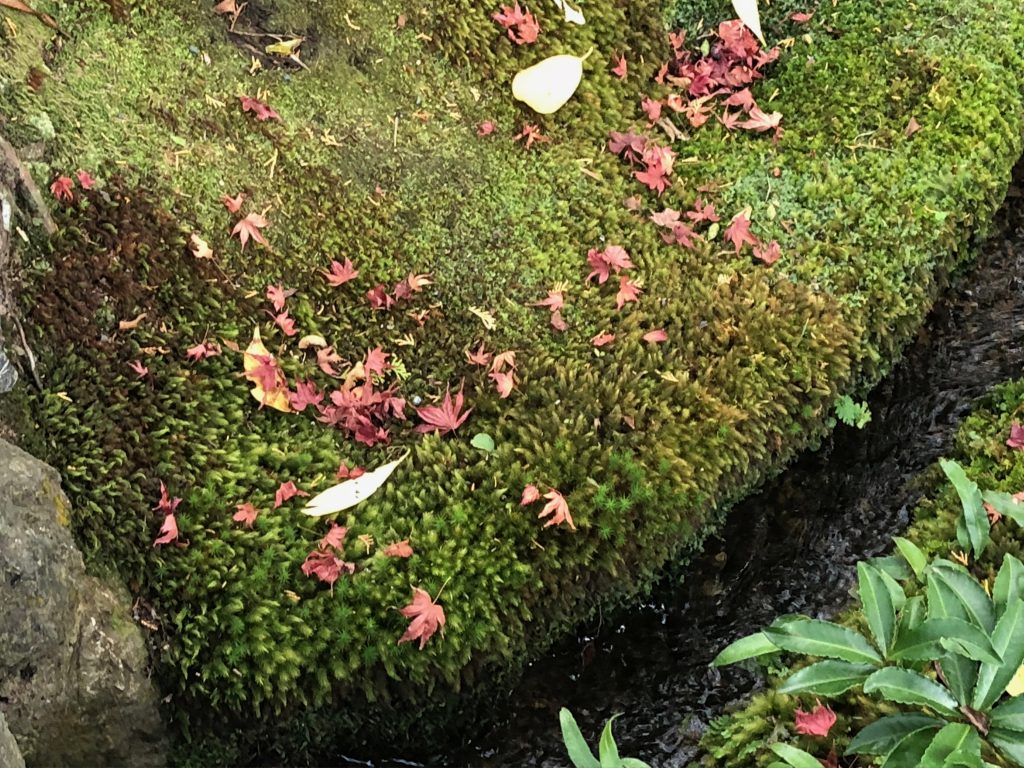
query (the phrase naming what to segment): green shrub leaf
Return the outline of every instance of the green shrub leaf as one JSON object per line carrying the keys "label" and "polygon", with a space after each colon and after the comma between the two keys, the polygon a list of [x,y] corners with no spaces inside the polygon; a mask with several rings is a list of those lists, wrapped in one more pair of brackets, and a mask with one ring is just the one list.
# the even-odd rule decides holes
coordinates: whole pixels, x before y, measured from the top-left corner
{"label": "green shrub leaf", "polygon": [[888,656],[894,633],[896,621],[896,614],[889,589],[877,568],[864,562],[857,563],[859,593],[864,614],[877,646],[884,657]]}
{"label": "green shrub leaf", "polygon": [[[976,624],[990,634],[995,626],[995,614],[992,601],[979,582],[963,567],[948,561],[938,559],[928,571],[929,586],[934,579],[946,587],[961,604],[966,612],[966,616],[953,616],[957,618],[964,618]],[[942,615],[951,615],[948,609],[944,609]],[[929,591],[929,607],[932,602],[931,592]]]}
{"label": "green shrub leaf", "polygon": [[1002,616],[1007,605],[1014,600],[1024,598],[1024,564],[1012,555],[1006,554],[994,584],[992,593],[996,616]]}
{"label": "green shrub leaf", "polygon": [[917,578],[921,578],[927,566],[927,558],[923,551],[908,539],[901,537],[895,537],[894,541],[900,553],[906,561]]}
{"label": "green shrub leaf", "polygon": [[594,757],[583,736],[571,712],[565,708],[561,708],[559,716],[564,745],[575,768],[602,768],[600,762]]}
{"label": "green shrub leaf", "polygon": [[821,764],[816,757],[805,751],[784,743],[774,743],[771,747],[774,752],[785,761],[785,763],[793,768],[821,768]]}
{"label": "green shrub leaf", "polygon": [[878,653],[863,636],[855,631],[830,622],[813,619],[787,617],[764,630],[764,633],[773,644],[786,651],[828,658],[834,658],[855,663],[879,664],[882,660]]}
{"label": "green shrub leaf", "polygon": [[940,459],[939,463],[947,477],[953,484],[960,499],[964,514],[964,522],[975,558],[979,557],[987,545],[989,536],[990,524],[984,506],[982,496],[976,483],[968,478],[962,467],[957,462],[944,459]]}
{"label": "green shrub leaf", "polygon": [[779,689],[780,694],[809,693],[824,696],[833,696],[838,695],[863,682],[877,668],[868,664],[855,664],[843,661],[827,660],[812,664],[791,675]]}
{"label": "green shrub leaf", "polygon": [[863,728],[851,741],[846,751],[846,755],[855,754],[882,755],[890,752],[901,741],[911,734],[923,730],[938,730],[944,725],[943,721],[923,714],[915,713],[885,716]]}
{"label": "green shrub leaf", "polygon": [[992,726],[1024,733],[1024,696],[1009,699],[995,707],[991,713],[990,721]]}
{"label": "green shrub leaf", "polygon": [[864,693],[878,693],[888,700],[900,703],[927,706],[939,713],[951,717],[957,717],[957,701],[944,686],[912,670],[893,667],[887,667],[874,672],[863,684]]}
{"label": "green shrub leaf", "polygon": [[616,742],[613,735],[612,726],[614,721],[619,715],[615,715],[607,721],[602,731],[599,743],[599,759],[601,768],[620,768],[621,763]]}
{"label": "green shrub leaf", "polygon": [[762,632],[758,632],[736,640],[720,652],[712,662],[712,666],[723,666],[732,664],[752,658],[777,652],[781,650]]}
{"label": "green shrub leaf", "polygon": [[982,664],[980,669],[972,703],[974,709],[985,710],[991,707],[1003,692],[1024,660],[1024,600],[1016,599],[1009,603],[996,625],[992,635],[992,645],[1003,661],[999,664]]}
{"label": "green shrub leaf", "polygon": [[987,739],[997,748],[1003,756],[1009,758],[1015,765],[1024,767],[1024,733],[1010,730],[1000,727],[993,727],[987,735]]}
{"label": "green shrub leaf", "polygon": [[981,756],[981,741],[979,735],[971,726],[961,723],[950,723],[941,729],[935,736],[923,755],[921,763],[924,766],[940,766],[947,765],[950,757],[957,753],[964,755],[975,755],[976,765],[980,768]]}
{"label": "green shrub leaf", "polygon": [[989,637],[977,626],[961,619],[949,618],[933,618],[923,622],[916,628],[899,637],[891,655],[893,659],[901,660],[922,661],[939,660],[949,651],[974,660],[1000,664],[1002,660],[993,648]]}

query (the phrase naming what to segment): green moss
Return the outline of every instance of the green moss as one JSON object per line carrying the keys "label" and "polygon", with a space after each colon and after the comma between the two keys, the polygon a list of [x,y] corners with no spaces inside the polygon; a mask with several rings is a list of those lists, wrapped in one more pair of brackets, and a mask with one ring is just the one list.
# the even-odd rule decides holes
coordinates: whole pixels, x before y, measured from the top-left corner
{"label": "green moss", "polygon": [[[64,229],[52,248],[27,255],[46,387],[34,400],[45,457],[63,469],[78,539],[93,569],[114,568],[160,617],[154,661],[173,719],[189,737],[179,761],[221,763],[315,753],[333,744],[420,742],[473,707],[473,695],[513,679],[523,663],[578,621],[644,590],[665,567],[684,561],[732,504],[823,436],[835,397],[870,385],[886,371],[999,202],[1020,149],[1023,18],[1010,0],[931,2],[885,8],[859,1],[821,10],[806,28],[786,22],[791,2],[766,8],[767,29],[799,36],[755,92],[786,116],[782,140],[727,133],[713,121],[680,144],[674,187],[656,200],[604,146],[608,131],[643,126],[639,95],[663,93],[649,80],[667,51],[663,23],[672,18],[699,44],[727,3],[588,2],[586,27],[569,27],[545,4],[532,3],[544,30],[538,46],[515,48],[476,2],[453,0],[426,10],[409,2],[251,5],[261,29],[306,35],[308,71],[249,70],[250,56],[204,3],[139,1],[128,5],[81,2],[51,8],[70,35],[39,93],[0,61],[0,118],[21,143],[38,140],[30,116],[46,114],[58,132],[35,170],[44,186],[58,173],[88,168],[101,186],[58,212]],[[237,353],[189,364],[184,351],[204,338],[245,344],[256,324],[290,376],[329,379],[267,320],[264,290],[278,282],[296,291],[287,304],[303,333],[320,333],[350,362],[379,344],[403,362],[402,396],[428,401],[462,380],[474,414],[455,436],[421,438],[399,419],[392,427],[393,448],[367,448],[303,415],[260,409],[249,395]],[[300,564],[325,530],[294,502],[273,509],[274,492],[286,480],[314,493],[332,484],[339,461],[374,467],[408,448],[412,455],[373,499],[337,517],[350,531],[344,555],[361,569],[329,589],[301,575]],[[759,236],[781,240],[785,256],[770,271],[714,241],[692,252],[665,245],[645,216],[663,206],[686,206],[706,186],[724,217],[750,204]],[[579,95],[555,116],[537,119],[510,103],[509,74],[545,54],[595,47]],[[582,287],[586,251],[610,242],[627,247],[646,291],[641,301],[616,313],[612,287]],[[449,623],[423,650],[398,642],[412,586],[438,592]],[[546,528],[518,500],[527,482],[565,492],[579,531]],[[237,247],[220,196],[246,192],[245,212],[267,210],[270,249]],[[516,349],[519,385],[507,401],[464,355],[483,341],[490,350]],[[410,272],[432,274],[434,285],[392,312],[372,312],[363,294],[377,282],[389,287]],[[153,548],[160,480],[184,500],[177,516],[183,547]],[[566,333],[551,332],[546,311],[529,306],[557,284],[567,285]],[[317,270],[348,256],[362,274],[339,290],[327,286]],[[237,96],[262,93],[283,119],[259,123],[240,110]],[[552,141],[528,152],[511,140],[525,121],[538,122]],[[384,558],[379,545],[408,537],[417,553],[407,561]],[[197,263],[186,248],[192,232],[209,240],[218,260]],[[234,505],[246,501],[262,510],[252,531],[231,521]],[[626,83],[607,71],[612,54],[626,52],[631,65]],[[497,450],[486,455],[469,445],[475,431],[493,436]],[[669,342],[650,346],[639,338],[653,328],[666,328]],[[596,350],[588,340],[604,330],[617,333],[615,344]],[[494,136],[478,137],[475,126],[485,118],[499,125]],[[134,332],[117,326],[143,311],[148,317]],[[911,114],[925,127],[908,140],[903,131]],[[472,309],[493,313],[497,326],[489,331]],[[150,369],[141,379],[127,367],[136,359]],[[639,194],[643,215],[621,204]]]}
{"label": "green moss", "polygon": [[[982,399],[958,430],[952,457],[963,465],[969,477],[985,490],[1000,490],[1015,493],[1024,488],[1024,454],[1005,445],[1012,424],[1024,421],[1024,379],[1001,384]],[[744,768],[769,765],[775,758],[767,747],[779,739],[793,743],[793,710],[801,703],[797,698],[777,693],[774,687],[790,670],[784,668],[771,670],[771,683],[765,692],[757,694],[743,708],[713,721],[702,741],[706,754],[703,765],[727,768]],[[961,551],[956,538],[956,522],[962,514],[961,501],[936,463],[917,480],[928,492],[914,509],[912,523],[904,535],[922,549],[929,558],[950,556]],[[840,750],[858,730],[879,717],[892,712],[887,704],[859,693],[849,693],[833,705],[841,718],[833,734]],[[990,544],[982,557],[971,567],[979,579],[993,581],[1006,553],[1020,558],[1024,551],[1024,532],[1015,522],[1004,520],[993,525]],[[858,617],[843,613],[837,620],[852,626]],[[821,746],[809,742],[803,746],[814,749]]]}

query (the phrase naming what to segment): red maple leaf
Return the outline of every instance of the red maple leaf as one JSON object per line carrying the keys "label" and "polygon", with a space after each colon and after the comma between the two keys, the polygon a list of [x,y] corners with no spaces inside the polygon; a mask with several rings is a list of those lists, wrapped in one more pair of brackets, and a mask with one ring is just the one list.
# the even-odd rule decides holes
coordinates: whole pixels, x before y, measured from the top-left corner
{"label": "red maple leaf", "polygon": [[360,275],[358,271],[354,269],[351,259],[346,258],[344,264],[342,264],[335,260],[331,260],[330,271],[324,270],[319,270],[331,286],[338,287]]}
{"label": "red maple leaf", "polygon": [[794,12],[789,17],[792,21],[796,23],[801,24],[805,23],[811,20],[814,16],[814,12],[806,13],[808,12]]}
{"label": "red maple leaf", "polygon": [[258,515],[258,509],[252,504],[248,502],[236,505],[236,512],[232,518],[234,521],[243,523],[248,528],[252,528]]}
{"label": "red maple leaf", "polygon": [[328,551],[317,549],[309,553],[301,568],[303,573],[308,576],[315,576],[321,581],[333,586],[342,573],[351,574],[355,572],[355,564],[344,561]]}
{"label": "red maple leaf", "polygon": [[676,153],[669,148],[648,144],[645,148],[641,162],[646,166],[644,170],[634,172],[635,178],[660,194],[669,186],[668,176],[672,173]]}
{"label": "red maple leaf", "polygon": [[592,338],[591,341],[592,345],[596,347],[601,347],[611,343],[616,339],[615,334],[605,333],[601,333]]}
{"label": "red maple leaf", "polygon": [[282,286],[276,285],[269,285],[266,290],[266,296],[268,300],[270,300],[275,311],[280,312],[284,309],[285,303],[287,296]]}
{"label": "red maple leaf", "polygon": [[513,6],[503,5],[500,10],[492,15],[492,19],[505,28],[510,39],[518,45],[528,44],[536,41],[541,30],[533,14],[528,11],[523,11],[517,0]]}
{"label": "red maple leaf", "polygon": [[72,201],[74,197],[73,190],[73,182],[70,177],[62,175],[57,178],[50,186],[50,190],[56,199],[67,202]]}
{"label": "red maple leaf", "polygon": [[351,468],[348,467],[347,463],[341,462],[336,472],[336,479],[355,479],[365,474],[365,469],[358,466]]}
{"label": "red maple leaf", "polygon": [[423,288],[432,284],[429,274],[418,274],[411,272],[406,278],[398,283],[395,287],[394,292],[396,300],[406,299],[415,293],[421,292]]}
{"label": "red maple leaf", "polygon": [[138,360],[135,360],[128,363],[128,366],[136,373],[138,378],[143,378],[149,373],[149,369]]}
{"label": "red maple leaf", "polygon": [[836,714],[827,706],[821,704],[820,700],[816,700],[816,707],[810,713],[798,708],[795,712],[795,730],[801,735],[826,737],[837,719]]}
{"label": "red maple leaf", "polygon": [[712,222],[718,222],[720,218],[715,211],[715,207],[713,203],[709,203],[705,205],[699,196],[694,203],[694,209],[691,211],[687,211],[685,216],[696,223],[703,221]]}
{"label": "red maple leaf", "polygon": [[153,509],[165,513],[174,513],[182,501],[179,497],[170,498],[164,482],[160,481],[160,498],[157,504]]}
{"label": "red maple leaf", "polygon": [[616,298],[616,309],[620,311],[626,302],[638,302],[640,293],[643,291],[637,286],[627,277],[624,274],[620,279],[619,289]]}
{"label": "red maple leaf", "polygon": [[780,244],[776,240],[772,240],[767,246],[760,244],[753,246],[753,253],[754,257],[769,266],[776,262],[781,256]]}
{"label": "red maple leaf", "polygon": [[622,246],[614,245],[609,245],[602,252],[592,248],[588,251],[587,260],[592,269],[585,279],[587,283],[593,278],[597,278],[598,284],[604,284],[612,272],[617,273],[634,267],[627,252]]}
{"label": "red maple leaf", "polygon": [[763,132],[778,128],[783,115],[779,112],[775,112],[767,114],[754,104],[749,112],[749,119],[743,122],[737,124],[740,128],[757,132]]}
{"label": "red maple leaf", "polygon": [[418,433],[428,433],[435,432],[440,435],[453,431],[463,424],[473,410],[472,408],[462,412],[464,401],[463,390],[461,386],[453,402],[449,389],[447,389],[443,400],[440,406],[426,406],[422,408],[415,408],[417,414],[424,423],[416,426],[413,430]]}
{"label": "red maple leaf", "polygon": [[333,365],[344,361],[337,353],[331,345],[323,348],[318,349],[316,354],[318,367],[325,373],[330,376],[337,376],[338,374]]}
{"label": "red maple leaf", "polygon": [[668,340],[668,333],[663,329],[655,329],[643,335],[643,340],[648,343],[662,343]]}
{"label": "red maple leaf", "polygon": [[391,368],[391,365],[387,362],[387,358],[391,356],[390,353],[385,353],[379,345],[373,349],[367,351],[366,359],[364,363],[364,371],[367,377],[376,374],[381,375]]}
{"label": "red maple leaf", "polygon": [[550,325],[557,331],[562,332],[566,331],[569,327],[562,315],[560,310],[554,310],[550,316]]}
{"label": "red maple leaf", "polygon": [[426,591],[414,587],[412,602],[401,609],[402,615],[413,619],[398,641],[399,644],[419,639],[419,650],[423,649],[425,645],[439,629],[443,629],[446,619],[443,607],[436,603]]}
{"label": "red maple leaf", "polygon": [[382,552],[384,556],[390,557],[403,558],[411,557],[414,551],[407,539],[392,543],[383,548]]}
{"label": "red maple leaf", "polygon": [[336,549],[341,550],[348,531],[347,527],[338,525],[331,521],[329,530],[320,540],[318,544],[320,549],[326,550],[332,547]]}
{"label": "red maple leaf", "polygon": [[648,140],[646,136],[635,134],[631,131],[625,133],[610,131],[607,146],[609,151],[616,155],[620,155],[631,162],[639,162],[642,156]]}
{"label": "red maple leaf", "polygon": [[[662,105],[660,101],[644,97],[641,102],[641,107],[646,114],[649,122],[654,123],[661,119]],[[642,152],[642,147],[640,151]]]}
{"label": "red maple leaf", "polygon": [[576,530],[574,523],[570,514],[568,506],[562,494],[557,489],[552,489],[543,496],[548,502],[538,515],[538,519],[551,515],[550,519],[545,523],[544,528],[565,522],[571,530]]}
{"label": "red maple leaf", "polygon": [[307,406],[318,406],[323,400],[324,394],[317,389],[315,382],[308,380],[297,380],[295,384],[295,392],[288,391],[288,397],[290,406],[297,412],[303,412]]}
{"label": "red maple leaf", "polygon": [[508,350],[494,356],[491,368],[492,372],[502,371],[507,367],[514,370],[516,366],[516,351]]}
{"label": "red maple leaf", "polygon": [[496,129],[496,125],[492,121],[486,120],[478,124],[477,135],[481,137],[491,135]]}
{"label": "red maple leaf", "polygon": [[240,209],[245,198],[245,193],[238,193],[236,197],[233,198],[227,195],[222,195],[221,200],[225,207],[232,213],[237,213]]}
{"label": "red maple leaf", "polygon": [[379,284],[367,291],[366,296],[373,310],[389,310],[395,303],[394,297],[387,293],[384,284]]}
{"label": "red maple leaf", "polygon": [[475,352],[470,352],[467,348],[466,353],[467,362],[473,365],[480,366],[486,366],[490,364],[492,354],[485,351],[484,342],[481,342],[478,348]]}
{"label": "red maple leaf", "polygon": [[677,209],[665,208],[663,211],[650,214],[650,220],[658,226],[671,228],[679,221],[680,213]]}
{"label": "red maple leaf", "polygon": [[243,112],[252,112],[258,121],[265,121],[269,119],[280,120],[280,115],[265,103],[247,96],[239,96]]}
{"label": "red maple leaf", "polygon": [[756,105],[753,95],[749,88],[745,88],[734,93],[722,102],[726,106],[738,106],[745,112],[750,112]]}
{"label": "red maple leaf", "polygon": [[268,221],[263,215],[253,212],[238,221],[231,232],[232,236],[238,235],[243,251],[250,238],[264,246],[270,248],[260,230],[268,225]]}
{"label": "red maple leaf", "polygon": [[532,302],[529,306],[542,307],[547,307],[552,313],[557,312],[564,306],[564,297],[562,291],[553,290],[547,292],[547,297],[537,302]]}
{"label": "red maple leaf", "polygon": [[296,496],[308,497],[310,494],[297,488],[292,480],[281,484],[275,494],[275,498],[274,509],[279,508],[287,501]]}
{"label": "red maple leaf", "polygon": [[725,232],[723,237],[733,243],[736,253],[739,254],[744,244],[759,245],[760,242],[757,237],[751,234],[749,228],[751,223],[746,213],[740,213],[734,217]]}
{"label": "red maple leaf", "polygon": [[1015,422],[1011,426],[1009,436],[1007,439],[1005,444],[1009,447],[1016,450],[1020,450],[1024,449],[1024,426]]}
{"label": "red maple leaf", "polygon": [[628,72],[628,64],[624,54],[618,58],[616,65],[610,69],[616,76],[623,80],[626,79]]}
{"label": "red maple leaf", "polygon": [[88,190],[92,189],[95,183],[95,179],[87,172],[83,170],[78,170],[76,174],[79,183],[83,189]]}
{"label": "red maple leaf", "polygon": [[219,344],[204,341],[186,350],[186,357],[190,360],[200,361],[210,357],[218,356],[222,353]]}
{"label": "red maple leaf", "polygon": [[521,132],[512,138],[515,142],[525,138],[525,149],[529,150],[535,142],[538,143],[549,142],[550,138],[542,134],[540,128],[534,124],[524,123]]}
{"label": "red maple leaf", "polygon": [[742,113],[738,112],[733,112],[726,109],[720,116],[716,116],[716,118],[726,129],[731,131],[737,128]]}
{"label": "red maple leaf", "polygon": [[534,502],[540,498],[540,493],[537,487],[532,484],[527,484],[523,490],[520,505],[525,506]]}
{"label": "red maple leaf", "polygon": [[176,517],[174,513],[170,512],[165,517],[160,529],[160,536],[154,540],[153,546],[159,546],[169,544],[178,540],[179,533],[176,521]]}
{"label": "red maple leaf", "polygon": [[286,336],[291,337],[297,335],[298,332],[295,326],[294,319],[290,317],[287,311],[274,315],[274,322],[282,331]]}

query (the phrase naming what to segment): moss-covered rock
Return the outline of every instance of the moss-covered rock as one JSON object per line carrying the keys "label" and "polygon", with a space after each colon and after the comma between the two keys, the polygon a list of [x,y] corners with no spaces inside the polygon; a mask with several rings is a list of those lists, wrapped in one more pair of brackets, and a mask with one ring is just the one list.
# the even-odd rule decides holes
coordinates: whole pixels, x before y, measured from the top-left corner
{"label": "moss-covered rock", "polygon": [[[579,620],[645,589],[664,566],[692,552],[729,506],[823,435],[835,396],[871,385],[887,370],[1001,199],[1021,146],[1024,16],[1012,0],[825,4],[807,27],[787,21],[797,4],[779,1],[764,11],[770,36],[794,35],[754,96],[785,115],[782,138],[730,133],[714,121],[680,139],[672,187],[656,199],[605,146],[608,130],[647,129],[639,97],[669,92],[650,80],[670,50],[665,31],[685,27],[696,47],[729,11],[724,1],[678,4],[600,0],[587,4],[584,28],[564,23],[551,3],[531,3],[543,30],[536,46],[514,46],[480,3],[250,3],[232,34],[206,3],[110,0],[51,7],[70,35],[48,52],[51,75],[26,77],[17,38],[0,40],[0,114],[5,132],[24,146],[47,141],[39,182],[83,168],[101,181],[60,208],[62,235],[28,258],[33,284],[25,300],[38,326],[47,386],[33,403],[47,460],[63,468],[78,540],[94,568],[115,568],[152,611],[154,659],[174,717],[196,746],[187,759],[227,762],[369,742],[424,743],[424,728],[450,722],[482,681],[492,688]],[[401,418],[391,422],[391,447],[368,447],[304,414],[257,408],[231,342],[244,346],[256,325],[290,376],[329,382],[312,357],[268,322],[263,294],[268,283],[295,289],[287,305],[302,334],[321,333],[350,362],[380,344],[394,367],[380,383],[426,403],[463,381],[472,416],[455,435],[419,437]],[[375,467],[409,449],[411,456],[373,499],[336,517],[350,530],[343,555],[359,569],[327,589],[299,569],[326,529],[300,512],[300,499],[274,509],[274,491],[287,480],[312,493],[331,485],[339,462]],[[691,205],[699,193],[728,217],[750,205],[757,235],[781,242],[784,258],[769,269],[714,238],[692,250],[666,245],[646,214]],[[509,75],[542,56],[596,47],[578,95],[555,116],[539,119],[516,108],[507,94]],[[644,289],[641,301],[616,312],[613,287],[583,287],[587,250],[611,244],[627,248]],[[448,624],[424,649],[397,642],[408,622],[399,612],[416,586],[441,596]],[[518,500],[528,482],[565,493],[578,530],[547,528]],[[270,248],[239,248],[220,197],[245,192],[244,213],[265,211]],[[483,342],[490,351],[516,350],[518,387],[507,400],[465,355]],[[434,285],[391,311],[373,311],[363,294],[377,284],[392,285],[410,272],[431,273]],[[184,500],[177,514],[181,546],[154,547],[160,481]],[[305,36],[306,71],[275,66],[262,52],[270,33]],[[552,332],[546,311],[529,305],[565,285],[567,331]],[[349,256],[361,273],[354,282],[332,289],[317,271]],[[260,122],[240,109],[240,94],[266,100],[282,118]],[[224,344],[225,354],[190,364],[184,352],[205,338]],[[532,121],[552,140],[527,151],[512,138]],[[249,501],[262,510],[251,531],[232,521],[235,505]],[[416,551],[408,560],[383,557],[380,546],[406,538]],[[196,261],[187,247],[193,233],[210,242],[215,261]],[[612,55],[625,53],[631,67],[625,82],[609,72]],[[477,431],[492,436],[497,449],[487,454],[469,444]],[[596,349],[589,340],[602,331],[617,334],[615,344]],[[640,337],[660,327],[669,341],[653,346]],[[484,119],[498,126],[490,136],[477,135]],[[134,330],[118,325],[146,313]],[[923,128],[907,137],[910,116]]]}

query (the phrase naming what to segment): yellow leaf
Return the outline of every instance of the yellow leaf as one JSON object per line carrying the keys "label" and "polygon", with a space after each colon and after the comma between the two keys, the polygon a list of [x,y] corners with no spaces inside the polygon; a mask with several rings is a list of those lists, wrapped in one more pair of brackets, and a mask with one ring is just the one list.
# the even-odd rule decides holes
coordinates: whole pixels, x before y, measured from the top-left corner
{"label": "yellow leaf", "polygon": [[1018,696],[1022,693],[1024,693],[1024,665],[1022,665],[1016,672],[1006,688],[1006,692],[1012,697]]}
{"label": "yellow leaf", "polygon": [[[283,376],[279,371],[277,385],[271,392],[265,391],[259,381],[255,381],[251,390],[252,396],[262,404],[285,413],[292,411],[288,398],[287,389]],[[253,338],[243,355],[243,367],[246,374],[250,373],[263,364],[263,360],[258,358],[269,358],[273,361],[273,356],[266,348],[263,343],[257,326],[254,330]]]}
{"label": "yellow leaf", "polygon": [[497,322],[493,314],[486,310],[471,306],[469,307],[469,311],[480,319],[486,330],[494,330],[497,326]]}
{"label": "yellow leaf", "polygon": [[287,57],[295,54],[300,45],[304,42],[303,38],[293,38],[289,40],[276,42],[265,46],[265,52],[269,54],[275,54]]}

